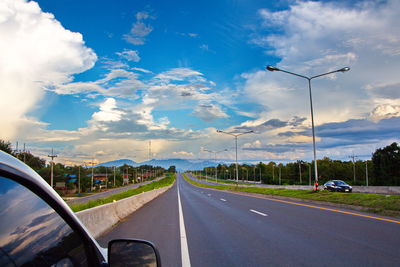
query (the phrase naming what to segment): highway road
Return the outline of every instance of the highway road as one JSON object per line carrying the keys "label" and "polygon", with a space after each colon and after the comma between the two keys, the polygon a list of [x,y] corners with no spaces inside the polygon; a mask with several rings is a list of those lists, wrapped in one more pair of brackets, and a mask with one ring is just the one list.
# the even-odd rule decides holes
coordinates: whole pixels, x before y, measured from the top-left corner
{"label": "highway road", "polygon": [[147,181],[140,183],[128,185],[121,187],[102,192],[96,193],[93,194],[88,196],[71,199],[66,201],[68,204],[72,204],[85,203],[91,200],[97,200],[95,199],[105,198],[112,195],[127,191],[128,190],[137,188],[143,185],[157,181],[166,177],[159,177],[153,180]]}
{"label": "highway road", "polygon": [[[195,187],[178,175],[177,183],[168,191],[127,218],[97,240],[105,247],[108,241],[115,238],[137,238],[151,240],[160,250],[163,266],[310,266],[400,266],[400,220],[390,219],[369,214],[340,209],[340,210],[318,206],[264,199]],[[181,212],[179,206],[181,202]]]}

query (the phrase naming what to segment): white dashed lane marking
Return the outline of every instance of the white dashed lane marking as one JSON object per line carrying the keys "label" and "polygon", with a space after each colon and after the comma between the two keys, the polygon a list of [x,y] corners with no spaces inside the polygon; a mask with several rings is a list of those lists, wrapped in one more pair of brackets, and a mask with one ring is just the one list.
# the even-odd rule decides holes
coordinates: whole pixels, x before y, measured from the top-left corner
{"label": "white dashed lane marking", "polygon": [[249,210],[252,212],[258,214],[262,216],[269,216],[266,214],[252,209]]}

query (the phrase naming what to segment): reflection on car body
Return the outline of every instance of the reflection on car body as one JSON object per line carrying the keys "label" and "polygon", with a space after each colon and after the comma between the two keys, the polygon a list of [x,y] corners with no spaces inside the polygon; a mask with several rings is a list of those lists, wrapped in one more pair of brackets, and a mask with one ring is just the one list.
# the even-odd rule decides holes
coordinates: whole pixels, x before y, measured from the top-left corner
{"label": "reflection on car body", "polygon": [[113,240],[109,242],[108,256],[104,251],[86,230],[76,216],[58,195],[42,178],[26,165],[0,150],[0,266],[128,266],[161,266],[158,252],[150,242],[141,240]]}

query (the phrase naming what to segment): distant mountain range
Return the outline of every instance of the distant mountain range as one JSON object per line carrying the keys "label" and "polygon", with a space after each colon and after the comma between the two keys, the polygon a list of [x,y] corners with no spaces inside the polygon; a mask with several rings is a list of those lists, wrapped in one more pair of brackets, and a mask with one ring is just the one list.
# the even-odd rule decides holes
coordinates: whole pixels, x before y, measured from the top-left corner
{"label": "distant mountain range", "polygon": [[148,161],[140,162],[136,162],[129,159],[119,159],[121,160],[116,160],[102,163],[95,166],[101,166],[110,167],[114,166],[118,167],[126,164],[135,167],[143,165],[159,166],[163,168],[167,169],[171,166],[175,166],[177,171],[198,170],[202,169],[206,167],[213,167],[219,164],[227,164],[224,162],[217,162],[206,160],[197,160],[175,159],[164,159],[160,160],[154,159]]}

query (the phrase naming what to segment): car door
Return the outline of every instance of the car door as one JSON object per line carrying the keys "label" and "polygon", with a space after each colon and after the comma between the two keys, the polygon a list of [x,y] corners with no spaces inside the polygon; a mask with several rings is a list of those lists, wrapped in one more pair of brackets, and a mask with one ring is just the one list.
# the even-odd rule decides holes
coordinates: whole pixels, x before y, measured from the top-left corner
{"label": "car door", "polygon": [[[93,253],[93,247],[77,227],[76,225],[70,225],[65,219],[65,213],[63,216],[45,201],[38,190],[33,191],[28,187],[20,183],[23,179],[20,177],[12,175],[5,175],[0,171],[0,266],[92,266],[99,265],[101,260],[97,255]],[[25,184],[29,185],[29,180]]]}

